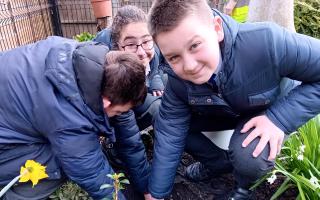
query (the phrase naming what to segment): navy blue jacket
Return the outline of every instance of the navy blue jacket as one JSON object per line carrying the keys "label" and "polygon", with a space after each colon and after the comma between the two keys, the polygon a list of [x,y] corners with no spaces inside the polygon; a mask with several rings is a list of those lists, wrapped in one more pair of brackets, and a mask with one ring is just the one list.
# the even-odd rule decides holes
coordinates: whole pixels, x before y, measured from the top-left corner
{"label": "navy blue jacket", "polygon": [[[218,93],[208,84],[197,85],[177,77],[172,70],[168,69],[169,78],[155,124],[155,147],[151,173],[148,187],[151,194],[157,198],[162,198],[170,194],[172,189],[175,175],[184,148],[192,113],[197,113],[204,116],[208,115],[235,117],[240,117],[250,113],[259,113],[264,112],[269,119],[278,127],[287,134],[295,130],[320,112],[320,41],[310,37],[288,31],[274,24],[268,23],[254,23],[238,24],[229,17],[223,15],[224,40],[220,44],[222,59],[221,68],[216,78]],[[281,86],[284,77],[303,82],[288,93],[290,85]],[[221,15],[216,11],[215,14]]]}
{"label": "navy blue jacket", "polygon": [[[107,195],[111,196],[111,189],[100,190],[100,185],[112,182],[106,175],[113,172],[101,150],[99,142],[99,136],[104,135],[112,141],[119,140],[119,152],[131,174],[134,186],[142,192],[146,190],[149,165],[146,159],[145,151],[135,119],[132,111],[123,114],[109,119],[103,112],[101,93],[101,85],[105,55],[109,50],[106,46],[93,43],[78,43],[74,41],[58,37],[49,37],[48,39],[29,45],[5,52],[0,55],[1,71],[0,81],[1,87],[0,97],[1,101],[0,108],[0,171],[5,172],[0,174],[0,185],[6,184],[19,173],[20,167],[27,159],[33,159],[45,165],[50,179],[60,179],[62,172],[88,192],[95,199],[101,199]],[[17,150],[22,146],[28,147],[24,153]]]}
{"label": "navy blue jacket", "polygon": [[[139,112],[137,113],[144,113],[155,100],[159,99],[160,98],[156,96],[152,96],[152,92],[158,90],[164,90],[164,84],[162,78],[163,72],[159,68],[160,58],[161,60],[162,56],[157,46],[155,46],[155,54],[151,61],[149,62],[150,68],[150,72],[148,76],[146,77],[148,80],[149,85],[148,86],[148,92],[147,97],[143,105],[142,105],[138,107],[134,110]],[[118,48],[114,47],[112,42],[111,35],[111,30],[110,28],[106,28],[98,33],[96,37],[95,36],[94,41],[103,43],[109,47],[109,49],[116,49]]]}

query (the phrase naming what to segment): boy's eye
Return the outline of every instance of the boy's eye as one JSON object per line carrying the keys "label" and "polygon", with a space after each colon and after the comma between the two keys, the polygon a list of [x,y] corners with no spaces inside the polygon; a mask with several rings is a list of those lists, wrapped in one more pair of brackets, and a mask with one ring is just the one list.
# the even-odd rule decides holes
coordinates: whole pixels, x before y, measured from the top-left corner
{"label": "boy's eye", "polygon": [[168,57],[168,61],[171,63],[173,63],[177,61],[178,60],[178,56],[173,56],[169,58]]}
{"label": "boy's eye", "polygon": [[135,47],[137,45],[135,44],[131,43],[133,44],[126,44],[125,46],[131,47]]}
{"label": "boy's eye", "polygon": [[143,44],[145,44],[153,41],[151,40],[153,39],[150,39],[142,41]]}
{"label": "boy's eye", "polygon": [[197,42],[193,44],[192,44],[190,48],[190,50],[192,50],[198,47],[201,43],[202,42]]}

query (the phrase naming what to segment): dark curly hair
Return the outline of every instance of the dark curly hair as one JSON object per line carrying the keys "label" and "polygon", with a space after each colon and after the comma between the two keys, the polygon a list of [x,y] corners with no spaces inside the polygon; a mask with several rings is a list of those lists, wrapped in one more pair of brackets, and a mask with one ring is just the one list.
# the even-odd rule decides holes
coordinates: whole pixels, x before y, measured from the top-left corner
{"label": "dark curly hair", "polygon": [[127,5],[120,8],[114,18],[111,27],[111,31],[112,47],[113,49],[118,50],[118,44],[120,36],[122,31],[125,26],[131,23],[143,22],[147,22],[147,17],[145,12],[141,9],[135,6],[129,5]]}

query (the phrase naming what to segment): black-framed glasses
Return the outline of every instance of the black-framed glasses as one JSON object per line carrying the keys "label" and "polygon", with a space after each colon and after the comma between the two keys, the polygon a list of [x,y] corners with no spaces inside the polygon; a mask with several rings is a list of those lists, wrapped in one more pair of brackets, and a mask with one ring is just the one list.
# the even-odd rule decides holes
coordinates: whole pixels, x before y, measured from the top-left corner
{"label": "black-framed glasses", "polygon": [[145,41],[140,44],[130,44],[122,46],[121,47],[126,51],[133,52],[133,53],[137,52],[139,46],[143,47],[141,48],[145,50],[150,50],[154,47],[154,43],[153,40],[148,40],[146,41]]}

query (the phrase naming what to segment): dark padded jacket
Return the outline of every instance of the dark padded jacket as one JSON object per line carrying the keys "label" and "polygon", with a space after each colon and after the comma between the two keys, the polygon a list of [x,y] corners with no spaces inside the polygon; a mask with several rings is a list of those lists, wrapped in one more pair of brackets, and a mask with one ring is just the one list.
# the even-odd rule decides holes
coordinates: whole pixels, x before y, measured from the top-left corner
{"label": "dark padded jacket", "polygon": [[[144,146],[141,140],[138,128],[132,111],[110,119],[104,114],[100,88],[103,75],[103,67],[105,55],[109,50],[106,46],[93,43],[78,43],[74,41],[58,37],[49,37],[48,39],[10,51],[4,52],[0,55],[1,71],[0,81],[1,85],[0,100],[0,171],[5,172],[0,174],[0,185],[6,184],[19,173],[20,167],[27,159],[33,159],[47,166],[46,170],[50,179],[58,179],[62,177],[62,172],[88,192],[95,199],[100,199],[108,195],[111,197],[111,189],[100,190],[100,185],[112,182],[106,175],[113,172],[101,150],[99,142],[99,136],[104,135],[112,141],[119,140],[119,152],[131,174],[134,186],[142,192],[146,191],[149,166],[146,158]],[[26,152],[17,151],[21,146],[26,147]]]}
{"label": "dark padded jacket", "polygon": [[[268,23],[254,23],[239,24],[230,18],[215,11],[215,15],[220,15],[223,19],[224,39],[220,44],[222,59],[221,68],[216,78],[218,93],[208,84],[196,85],[190,82],[182,80],[176,76],[172,70],[168,69],[169,78],[155,124],[155,147],[151,174],[148,187],[151,194],[157,198],[162,198],[170,194],[178,165],[183,151],[192,113],[203,115],[236,117],[243,116],[249,113],[259,113],[264,112],[269,119],[278,127],[287,134],[295,130],[320,112],[320,41],[310,37],[288,31],[274,24]],[[282,85],[284,76],[302,83],[293,89],[290,84]]]}

